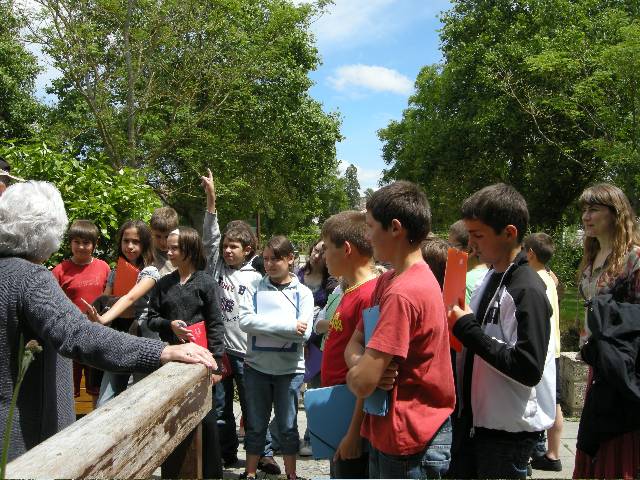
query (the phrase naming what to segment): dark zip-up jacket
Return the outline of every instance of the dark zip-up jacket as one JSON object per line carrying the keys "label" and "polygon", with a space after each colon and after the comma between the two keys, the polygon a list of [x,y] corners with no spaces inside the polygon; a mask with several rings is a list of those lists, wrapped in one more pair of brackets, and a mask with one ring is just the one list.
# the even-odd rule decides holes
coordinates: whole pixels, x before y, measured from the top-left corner
{"label": "dark zip-up jacket", "polygon": [[551,426],[555,418],[555,366],[554,357],[555,345],[551,335],[551,323],[552,309],[547,298],[545,284],[537,273],[529,267],[525,253],[521,252],[503,274],[495,292],[484,292],[494,270],[490,270],[472,297],[470,304],[472,310],[477,311],[484,294],[493,294],[482,319],[477,319],[474,313],[461,317],[454,327],[453,332],[465,346],[461,356],[462,360],[461,371],[471,365],[472,375],[461,374],[458,378],[466,380],[461,387],[461,398],[470,397],[474,426],[510,432],[535,432],[545,430]]}

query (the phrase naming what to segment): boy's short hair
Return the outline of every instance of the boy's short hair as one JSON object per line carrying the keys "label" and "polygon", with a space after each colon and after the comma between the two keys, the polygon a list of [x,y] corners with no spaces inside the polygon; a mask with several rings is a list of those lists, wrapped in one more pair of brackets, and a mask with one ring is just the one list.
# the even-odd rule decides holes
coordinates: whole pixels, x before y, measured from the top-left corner
{"label": "boy's short hair", "polygon": [[239,220],[233,220],[227,224],[223,232],[220,243],[220,247],[222,252],[224,240],[239,242],[243,248],[250,247],[251,249],[249,256],[254,256],[257,249],[257,238],[252,228],[246,222]]}
{"label": "boy's short hair", "polygon": [[431,229],[431,211],[426,195],[422,188],[416,184],[406,181],[397,181],[379,189],[370,196],[366,203],[366,208],[377,222],[381,223],[384,230],[388,229],[393,219],[397,219],[407,231],[407,240],[412,244],[422,242],[427,236]]}
{"label": "boy's short hair", "polygon": [[514,187],[503,183],[499,183],[482,188],[470,196],[462,203],[462,215],[464,219],[478,220],[492,228],[498,235],[509,225],[516,226],[518,233],[517,243],[521,243],[528,226],[529,216],[526,200]]}
{"label": "boy's short hair", "polygon": [[154,210],[150,220],[150,225],[151,229],[161,232],[168,233],[178,228],[179,219],[178,214],[172,207],[161,207]]}
{"label": "boy's short hair", "polygon": [[537,232],[529,235],[524,240],[525,251],[531,249],[535,254],[539,262],[545,265],[550,261],[555,251],[552,237],[545,233],[541,232]]}
{"label": "boy's short hair", "polygon": [[322,237],[329,240],[339,248],[347,241],[358,250],[360,254],[366,257],[373,257],[373,249],[366,237],[366,216],[363,212],[352,210],[348,210],[333,215],[324,222],[321,233]]}
{"label": "boy's short hair", "polygon": [[424,260],[429,266],[442,290],[443,286],[449,247],[447,242],[437,237],[433,236],[428,238],[422,243],[421,250],[422,256]]}
{"label": "boy's short hair", "polygon": [[454,238],[456,242],[461,246],[461,250],[468,251],[469,234],[463,220],[458,220],[450,226],[449,231],[449,236]]}
{"label": "boy's short hair", "polygon": [[91,242],[95,249],[99,235],[99,231],[96,225],[92,221],[83,219],[78,219],[71,224],[67,232],[67,236],[68,240],[79,239],[85,240]]}

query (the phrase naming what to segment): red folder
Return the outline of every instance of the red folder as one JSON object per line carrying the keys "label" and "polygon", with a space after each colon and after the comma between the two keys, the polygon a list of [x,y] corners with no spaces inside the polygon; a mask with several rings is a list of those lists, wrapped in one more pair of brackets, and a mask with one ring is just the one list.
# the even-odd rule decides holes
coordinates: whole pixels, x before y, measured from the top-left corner
{"label": "red folder", "polygon": [[111,295],[119,297],[127,294],[136,284],[139,271],[137,268],[122,257],[120,257],[116,265],[115,278]]}
{"label": "red folder", "polygon": [[[443,288],[443,297],[445,306],[457,305],[461,308],[465,308],[466,279],[468,254],[455,248],[449,248]],[[450,343],[451,347],[459,353],[462,349],[462,345],[458,339],[453,335],[451,322],[449,319]]]}
{"label": "red folder", "polygon": [[[186,327],[193,335],[193,342],[205,348],[208,348],[208,344],[206,330],[204,320]],[[226,378],[232,374],[230,363],[225,352],[222,360],[224,371],[222,378]]]}

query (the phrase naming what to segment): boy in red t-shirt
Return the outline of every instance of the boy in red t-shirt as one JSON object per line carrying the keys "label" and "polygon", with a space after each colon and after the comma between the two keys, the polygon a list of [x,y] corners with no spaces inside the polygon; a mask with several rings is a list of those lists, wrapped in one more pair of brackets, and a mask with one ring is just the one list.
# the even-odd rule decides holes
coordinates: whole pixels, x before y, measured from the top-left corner
{"label": "boy in red t-shirt", "polygon": [[371,478],[440,478],[448,471],[452,435],[450,418],[455,402],[455,398],[446,315],[440,288],[432,272],[422,258],[420,247],[430,230],[431,216],[426,196],[420,187],[409,182],[399,181],[379,189],[368,199],[366,215],[367,231],[377,261],[390,263],[394,268],[379,277],[371,304],[379,306],[379,319],[369,342],[365,346],[362,320],[358,326],[345,350],[345,359],[350,368],[347,377],[347,384],[358,398],[366,398],[378,387],[390,390],[390,406],[386,416],[365,415],[361,433],[371,444],[369,456],[369,474]]}
{"label": "boy in red t-shirt", "polygon": [[[370,244],[366,237],[365,214],[357,211],[346,211],[334,215],[325,221],[322,228],[322,236],[325,252],[325,261],[330,274],[335,277],[342,277],[344,293],[331,319],[328,319],[328,329],[325,339],[321,370],[322,387],[345,384],[348,368],[344,358],[345,349],[362,315],[363,310],[370,307],[372,294],[376,284],[376,275],[372,259],[373,252]],[[356,403],[348,432],[340,443],[334,457],[330,463],[330,478],[368,478],[368,454],[363,450],[360,432],[363,418],[363,399],[358,399]]]}
{"label": "boy in red t-shirt", "polygon": [[[88,307],[83,303],[83,299],[90,304],[103,293],[110,270],[109,264],[92,256],[95,249],[98,237],[98,230],[95,224],[88,220],[76,220],[70,225],[67,235],[71,247],[72,257],[62,262],[53,269],[52,273],[69,299],[84,313]],[[73,361],[74,397],[80,396],[80,387],[83,369],[85,373],[86,392],[96,397],[99,392],[100,380],[98,371]]]}

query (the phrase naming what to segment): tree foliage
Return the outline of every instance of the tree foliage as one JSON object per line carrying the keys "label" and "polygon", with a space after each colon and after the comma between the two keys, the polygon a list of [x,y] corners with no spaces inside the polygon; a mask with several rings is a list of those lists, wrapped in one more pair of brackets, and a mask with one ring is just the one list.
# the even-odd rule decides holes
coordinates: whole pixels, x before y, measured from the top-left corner
{"label": "tree foliage", "polygon": [[640,105],[640,27],[638,2],[586,0],[500,0],[493,2],[458,0],[442,17],[444,25],[441,34],[444,64],[424,67],[416,79],[416,90],[401,121],[392,122],[378,134],[384,143],[383,156],[389,167],[383,176],[386,181],[401,178],[412,179],[425,185],[434,207],[436,223],[446,224],[456,219],[461,201],[476,189],[499,180],[511,183],[523,193],[528,200],[533,225],[554,226],[585,186],[597,180],[618,182],[632,198],[638,198],[640,179],[638,112]]}
{"label": "tree foliage", "polygon": [[345,170],[344,179],[345,186],[347,198],[348,198],[349,208],[354,209],[358,209],[360,205],[360,186],[357,175],[357,169],[354,164],[350,164]]}
{"label": "tree foliage", "polygon": [[[70,222],[76,219],[90,219],[99,227],[102,239],[101,249],[108,257],[114,247],[115,234],[122,223],[129,219],[139,219],[148,221],[154,208],[161,206],[159,199],[147,184],[143,173],[126,166],[116,171],[103,157],[88,158],[84,162],[67,153],[61,153],[61,147],[53,148],[40,140],[33,140],[25,143],[5,142],[0,145],[0,154],[12,164],[12,172],[25,179],[50,181],[60,190]],[[61,255],[51,259],[54,263]]]}
{"label": "tree foliage", "polygon": [[31,135],[34,122],[41,110],[33,97],[34,82],[39,70],[35,57],[27,51],[20,37],[20,29],[24,27],[24,19],[13,7],[13,2],[9,0],[0,0],[0,65],[0,138],[25,138]]}
{"label": "tree foliage", "polygon": [[101,151],[113,168],[143,168],[154,191],[187,219],[204,204],[198,178],[209,166],[215,173],[222,219],[249,218],[259,211],[269,232],[288,232],[328,213],[318,199],[335,180],[335,142],[340,139],[338,116],[324,113],[320,105],[307,94],[311,83],[308,73],[317,67],[319,60],[308,25],[324,4],[295,6],[287,0],[176,0],[115,2],[111,0],[36,0],[41,7],[42,27],[35,32],[35,40],[41,43],[62,75],[52,87],[60,102],[50,118],[54,133],[70,145],[78,157],[89,151]]}

